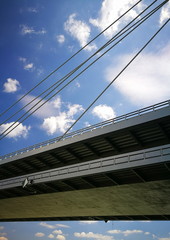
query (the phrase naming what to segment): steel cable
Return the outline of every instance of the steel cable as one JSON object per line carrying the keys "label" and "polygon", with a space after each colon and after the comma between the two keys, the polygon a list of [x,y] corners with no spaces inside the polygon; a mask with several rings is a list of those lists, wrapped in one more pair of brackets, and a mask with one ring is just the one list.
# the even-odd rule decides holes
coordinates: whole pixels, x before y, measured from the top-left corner
{"label": "steel cable", "polygon": [[[116,45],[121,41],[135,29],[149,17],[154,13],[168,1],[164,1],[163,3],[158,6],[148,14],[146,15],[136,23],[132,26],[132,27],[138,23],[139,21],[140,23],[138,25],[122,38],[115,44],[99,57],[93,62],[74,78],[62,88],[56,93],[54,94],[48,99],[40,106],[36,109],[19,123],[18,124],[17,123],[17,121],[18,121],[24,117],[27,113],[26,113],[20,118],[7,129],[2,133],[3,137],[1,138],[0,139],[1,139],[11,132],[13,130],[20,124],[24,121],[36,111],[41,107],[53,97],[69,84],[83,72],[89,68],[89,66],[90,66],[105,54],[112,48]],[[5,135],[3,134],[13,126],[15,125],[16,123],[17,125],[12,129],[7,133]],[[31,110],[35,107],[33,107],[29,110]],[[128,31],[130,29],[129,27]],[[40,102],[39,100],[38,104]],[[36,104],[37,106],[37,103]]]}

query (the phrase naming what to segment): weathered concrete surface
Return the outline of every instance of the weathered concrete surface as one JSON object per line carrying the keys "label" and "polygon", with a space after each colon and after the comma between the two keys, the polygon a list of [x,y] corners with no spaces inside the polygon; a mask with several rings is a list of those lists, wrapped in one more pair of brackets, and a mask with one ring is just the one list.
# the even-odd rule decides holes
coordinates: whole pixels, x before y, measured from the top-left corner
{"label": "weathered concrete surface", "polygon": [[23,219],[36,218],[63,217],[90,216],[110,216],[143,215],[170,215],[170,180],[166,180],[164,181],[158,181],[143,183],[100,188],[85,190],[81,190],[48,194],[36,195],[32,195],[28,197],[20,197],[0,200],[0,220],[17,219],[25,218]]}

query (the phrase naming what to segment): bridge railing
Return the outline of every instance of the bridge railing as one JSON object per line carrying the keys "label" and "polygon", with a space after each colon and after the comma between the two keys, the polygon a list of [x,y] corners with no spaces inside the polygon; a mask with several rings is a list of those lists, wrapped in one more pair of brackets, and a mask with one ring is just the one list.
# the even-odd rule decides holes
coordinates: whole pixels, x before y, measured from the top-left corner
{"label": "bridge railing", "polygon": [[114,171],[132,168],[132,169],[137,167],[151,165],[151,164],[166,163],[170,158],[170,144],[160,147],[156,147],[145,150],[133,152],[126,154],[122,154],[90,161],[71,165],[67,166],[34,173],[11,178],[3,180],[0,180],[0,190],[10,188],[22,186],[26,178],[29,182],[33,181],[35,184],[39,183],[43,183],[53,181],[64,180],[73,178],[78,177],[82,177],[95,174],[106,173]]}
{"label": "bridge railing", "polygon": [[62,138],[62,136],[57,137],[40,143],[30,146],[14,152],[7,154],[3,156],[0,156],[0,160],[1,160],[13,157],[17,155],[23,154],[23,153],[31,151],[48,145],[55,143],[59,141],[62,141],[66,139],[71,138],[75,136],[83,134],[87,132],[92,131],[98,128],[103,128],[101,127],[107,126],[111,124],[115,124],[121,121],[127,120],[134,117],[139,116],[140,116],[149,112],[153,112],[162,108],[164,108],[170,106],[170,100],[168,100],[160,103],[149,106],[123,115],[98,123],[94,125],[89,126],[85,128],[83,128],[67,134]]}

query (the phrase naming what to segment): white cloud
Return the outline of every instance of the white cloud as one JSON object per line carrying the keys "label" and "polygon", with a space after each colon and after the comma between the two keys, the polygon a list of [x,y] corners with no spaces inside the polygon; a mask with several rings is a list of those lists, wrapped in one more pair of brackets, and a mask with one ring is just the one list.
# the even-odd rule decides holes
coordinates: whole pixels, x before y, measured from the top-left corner
{"label": "white cloud", "polygon": [[[115,82],[113,85],[118,91],[128,99],[135,105],[140,106],[145,106],[156,103],[166,100],[170,97],[170,77],[169,79],[170,73],[170,60],[169,56],[170,48],[170,43],[163,48],[155,53],[156,52],[146,52],[141,54],[124,72]],[[132,57],[132,54],[126,54],[116,58],[116,62],[114,62],[107,68],[106,73],[106,80],[110,81],[119,73]]]}
{"label": "white cloud", "polygon": [[45,227],[49,229],[54,229],[55,227],[55,225],[51,225],[46,223],[47,222],[40,222],[40,224],[38,225]]}
{"label": "white cloud", "polygon": [[29,63],[27,59],[23,57],[19,57],[19,61],[23,63],[24,67],[23,65],[24,69],[25,70],[31,71],[34,70],[34,64],[33,63]]}
{"label": "white cloud", "polygon": [[74,105],[69,104],[68,107],[69,111],[68,109],[67,115],[68,117],[72,117],[79,112],[83,111],[83,109],[81,105],[77,104],[72,104]]}
{"label": "white cloud", "polygon": [[57,132],[60,133],[64,133],[71,125],[75,121],[73,117],[74,117],[74,115],[83,110],[82,106],[77,104],[71,105],[69,103],[68,107],[68,111],[63,112],[59,112],[57,116],[52,116],[44,119],[42,126],[43,129],[50,135],[52,135]]}
{"label": "white cloud", "polygon": [[56,224],[55,226],[63,228],[70,228],[70,226],[63,224]]}
{"label": "white cloud", "polygon": [[[119,17],[133,5],[136,3],[136,0],[123,0],[119,1],[115,0],[103,0],[101,8],[99,12],[99,17],[96,19],[91,19],[89,20],[91,24],[92,24],[96,27],[101,31],[103,30],[107,27]],[[131,20],[139,14],[139,13],[143,8],[145,6],[141,3],[137,5],[138,6],[134,9],[133,9],[120,20],[113,25],[106,31],[105,31],[104,35],[109,38],[110,37],[112,37],[115,32],[121,27],[121,25],[126,23]]]}
{"label": "white cloud", "polygon": [[34,31],[33,27],[29,27],[25,25],[21,25],[20,28],[21,26],[21,34],[23,35],[30,34],[34,34],[35,30]]}
{"label": "white cloud", "polygon": [[111,230],[107,231],[108,233],[113,234],[121,234],[123,232],[121,230],[113,229],[115,230]]}
{"label": "white cloud", "polygon": [[41,232],[38,232],[34,235],[37,237],[44,237],[45,235],[45,234]]}
{"label": "white cloud", "polygon": [[123,230],[125,231],[121,230],[117,230],[116,229],[112,230],[106,231],[111,234],[123,234],[124,236],[128,236],[134,234],[138,234],[145,233],[141,230]]}
{"label": "white cloud", "polygon": [[[41,119],[44,118],[51,116],[55,114],[59,114],[62,102],[61,103],[61,99],[58,95],[58,97],[56,97],[52,100],[46,103],[38,110],[34,113],[34,117],[35,116]],[[23,98],[21,102],[23,106],[24,106],[30,102],[33,101],[27,108],[26,106],[26,110],[30,109],[34,105],[36,105],[36,109],[38,107],[46,101],[44,100],[43,100],[40,98],[39,98],[34,101],[32,100],[36,97],[32,95],[27,95],[27,96]],[[41,101],[39,104],[38,102],[41,100]]]}
{"label": "white cloud", "polygon": [[51,105],[52,103],[56,109],[60,109],[61,107],[62,101],[61,103],[61,99],[58,95],[56,98],[55,97],[53,101],[51,101]]}
{"label": "white cloud", "polygon": [[96,116],[102,120],[106,120],[111,119],[115,117],[116,117],[116,115],[112,107],[105,105],[99,105],[95,107],[94,107],[92,111],[92,113],[95,117]]}
{"label": "white cloud", "polygon": [[133,234],[140,234],[144,232],[141,230],[126,230],[124,231],[123,232],[124,236],[127,236]]}
{"label": "white cloud", "polygon": [[88,239],[86,238],[101,240],[113,240],[113,237],[111,236],[100,234],[91,232],[87,233],[83,232],[80,233],[76,232],[75,231],[74,236],[80,238],[84,238]]}
{"label": "white cloud", "polygon": [[160,16],[159,23],[162,24],[167,20],[170,18],[170,2],[169,2],[162,8]]}
{"label": "white cloud", "polygon": [[55,236],[53,234],[49,234],[48,237],[48,238],[53,239]]}
{"label": "white cloud", "polygon": [[33,63],[28,63],[30,64],[26,64],[24,67],[25,70],[29,70],[33,69],[34,65]]}
{"label": "white cloud", "polygon": [[17,79],[8,78],[6,82],[5,82],[3,86],[4,86],[4,92],[9,93],[16,92],[18,89],[20,85],[19,81],[15,80]]}
{"label": "white cloud", "polygon": [[[64,29],[74,38],[78,41],[81,47],[85,46],[88,43],[91,31],[90,27],[84,22],[80,20],[76,20],[76,14],[71,14],[68,19],[65,23],[64,25]],[[95,44],[89,44],[85,49],[85,50],[90,51],[97,48]]]}
{"label": "white cloud", "polygon": [[92,221],[88,220],[90,221],[80,221],[80,223],[87,224],[95,224],[99,221]]}
{"label": "white cloud", "polygon": [[61,44],[65,42],[65,36],[63,35],[57,35],[56,37],[57,41]]}
{"label": "white cloud", "polygon": [[61,112],[58,116],[54,116],[44,119],[44,121],[42,125],[42,127],[49,135],[53,135],[54,133],[59,132],[64,133],[71,125],[74,121],[73,119],[67,117],[67,115],[64,111],[62,114]]}
{"label": "white cloud", "polygon": [[62,234],[62,231],[60,230],[55,230],[54,229],[53,234]]}
{"label": "white cloud", "polygon": [[57,235],[56,239],[61,240],[65,240],[66,239],[65,236],[61,235]]}
{"label": "white cloud", "polygon": [[[21,137],[26,138],[28,135],[28,133],[31,128],[30,126],[23,125],[22,123],[19,125],[6,136],[8,138],[12,138],[16,139]],[[11,126],[14,122],[9,122],[11,123],[2,124],[0,127],[0,133],[2,133]],[[11,128],[11,129],[16,126],[19,122],[16,122]],[[10,129],[6,131],[4,134],[9,133],[7,132],[11,130]]]}
{"label": "white cloud", "polygon": [[0,226],[0,230],[3,230],[4,228],[4,226]]}
{"label": "white cloud", "polygon": [[[38,108],[39,108],[33,115],[41,119],[43,119],[43,124],[42,122],[41,128],[47,132],[47,134],[52,135],[55,133],[64,133],[71,125],[75,120],[74,121],[74,116],[82,111],[83,111],[83,107],[81,105],[77,104],[63,103],[61,100],[60,96],[57,96],[57,97],[50,101],[46,103],[41,107],[40,106],[46,101],[39,98],[37,99],[25,108],[27,111],[35,105],[35,108],[32,109],[32,111]],[[23,106],[32,101],[35,97],[36,96],[28,95],[24,98],[23,98],[21,102],[22,102]],[[62,109],[63,105],[65,110]],[[41,100],[40,104],[38,102]]]}
{"label": "white cloud", "polygon": [[20,25],[21,30],[21,34],[24,35],[32,35],[30,34],[39,35],[43,35],[47,33],[45,29],[44,28],[40,30],[36,30],[32,27],[30,27],[26,25]]}

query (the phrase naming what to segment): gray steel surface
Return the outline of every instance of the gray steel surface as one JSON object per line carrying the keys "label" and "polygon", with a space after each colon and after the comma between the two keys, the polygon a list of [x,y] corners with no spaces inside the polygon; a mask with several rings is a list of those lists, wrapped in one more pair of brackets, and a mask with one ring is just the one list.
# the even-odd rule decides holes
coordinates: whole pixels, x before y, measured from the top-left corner
{"label": "gray steel surface", "polygon": [[119,123],[122,121],[125,121],[129,119],[142,116],[142,115],[147,113],[154,112],[160,109],[170,107],[170,100],[169,100],[144,108],[140,109],[136,111],[131,112],[127,114],[119,116],[113,119],[112,119],[96,124],[82,129],[69,133],[66,135],[61,140],[61,136],[49,140],[38,144],[33,145],[11,153],[5,155],[0,157],[0,160],[7,159],[8,159],[15,156],[20,155],[24,153],[28,153],[30,151],[34,150],[39,149],[45,146],[50,146],[48,145],[58,143],[59,140],[62,141],[66,140],[68,138],[72,138],[76,136],[82,135],[82,134],[90,132],[99,128],[99,129],[109,125],[111,125]]}
{"label": "gray steel surface", "polygon": [[110,120],[91,127],[84,130],[80,130],[70,134],[69,137],[59,142],[51,141],[51,144],[47,143],[44,147],[40,144],[38,148],[30,151],[31,147],[21,154],[21,151],[11,155],[5,156],[0,162],[0,179],[5,179],[24,175],[46,170],[89,161],[93,160],[126,153],[149,148],[164,145],[170,143],[170,110],[169,101],[161,103],[120,117]]}
{"label": "gray steel surface", "polygon": [[170,100],[154,105],[84,129],[68,134],[65,139],[58,142],[58,138],[20,150],[14,153],[3,156],[0,161],[0,221],[67,220],[119,220],[170,220],[170,205],[169,203],[170,191]]}
{"label": "gray steel surface", "polygon": [[157,147],[141,151],[133,152],[126,154],[118,155],[110,157],[100,159],[78,164],[68,166],[50,170],[22,176],[9,179],[1,180],[0,183],[0,190],[5,189],[17,187],[23,187],[23,182],[27,179],[29,183],[32,182],[32,184],[44,183],[49,182],[58,181],[73,178],[79,177],[83,177],[96,174],[103,173],[103,174],[115,171],[120,170],[131,168],[136,168],[141,166],[145,166],[153,164],[158,164],[163,163],[170,162],[170,144],[161,147]]}

